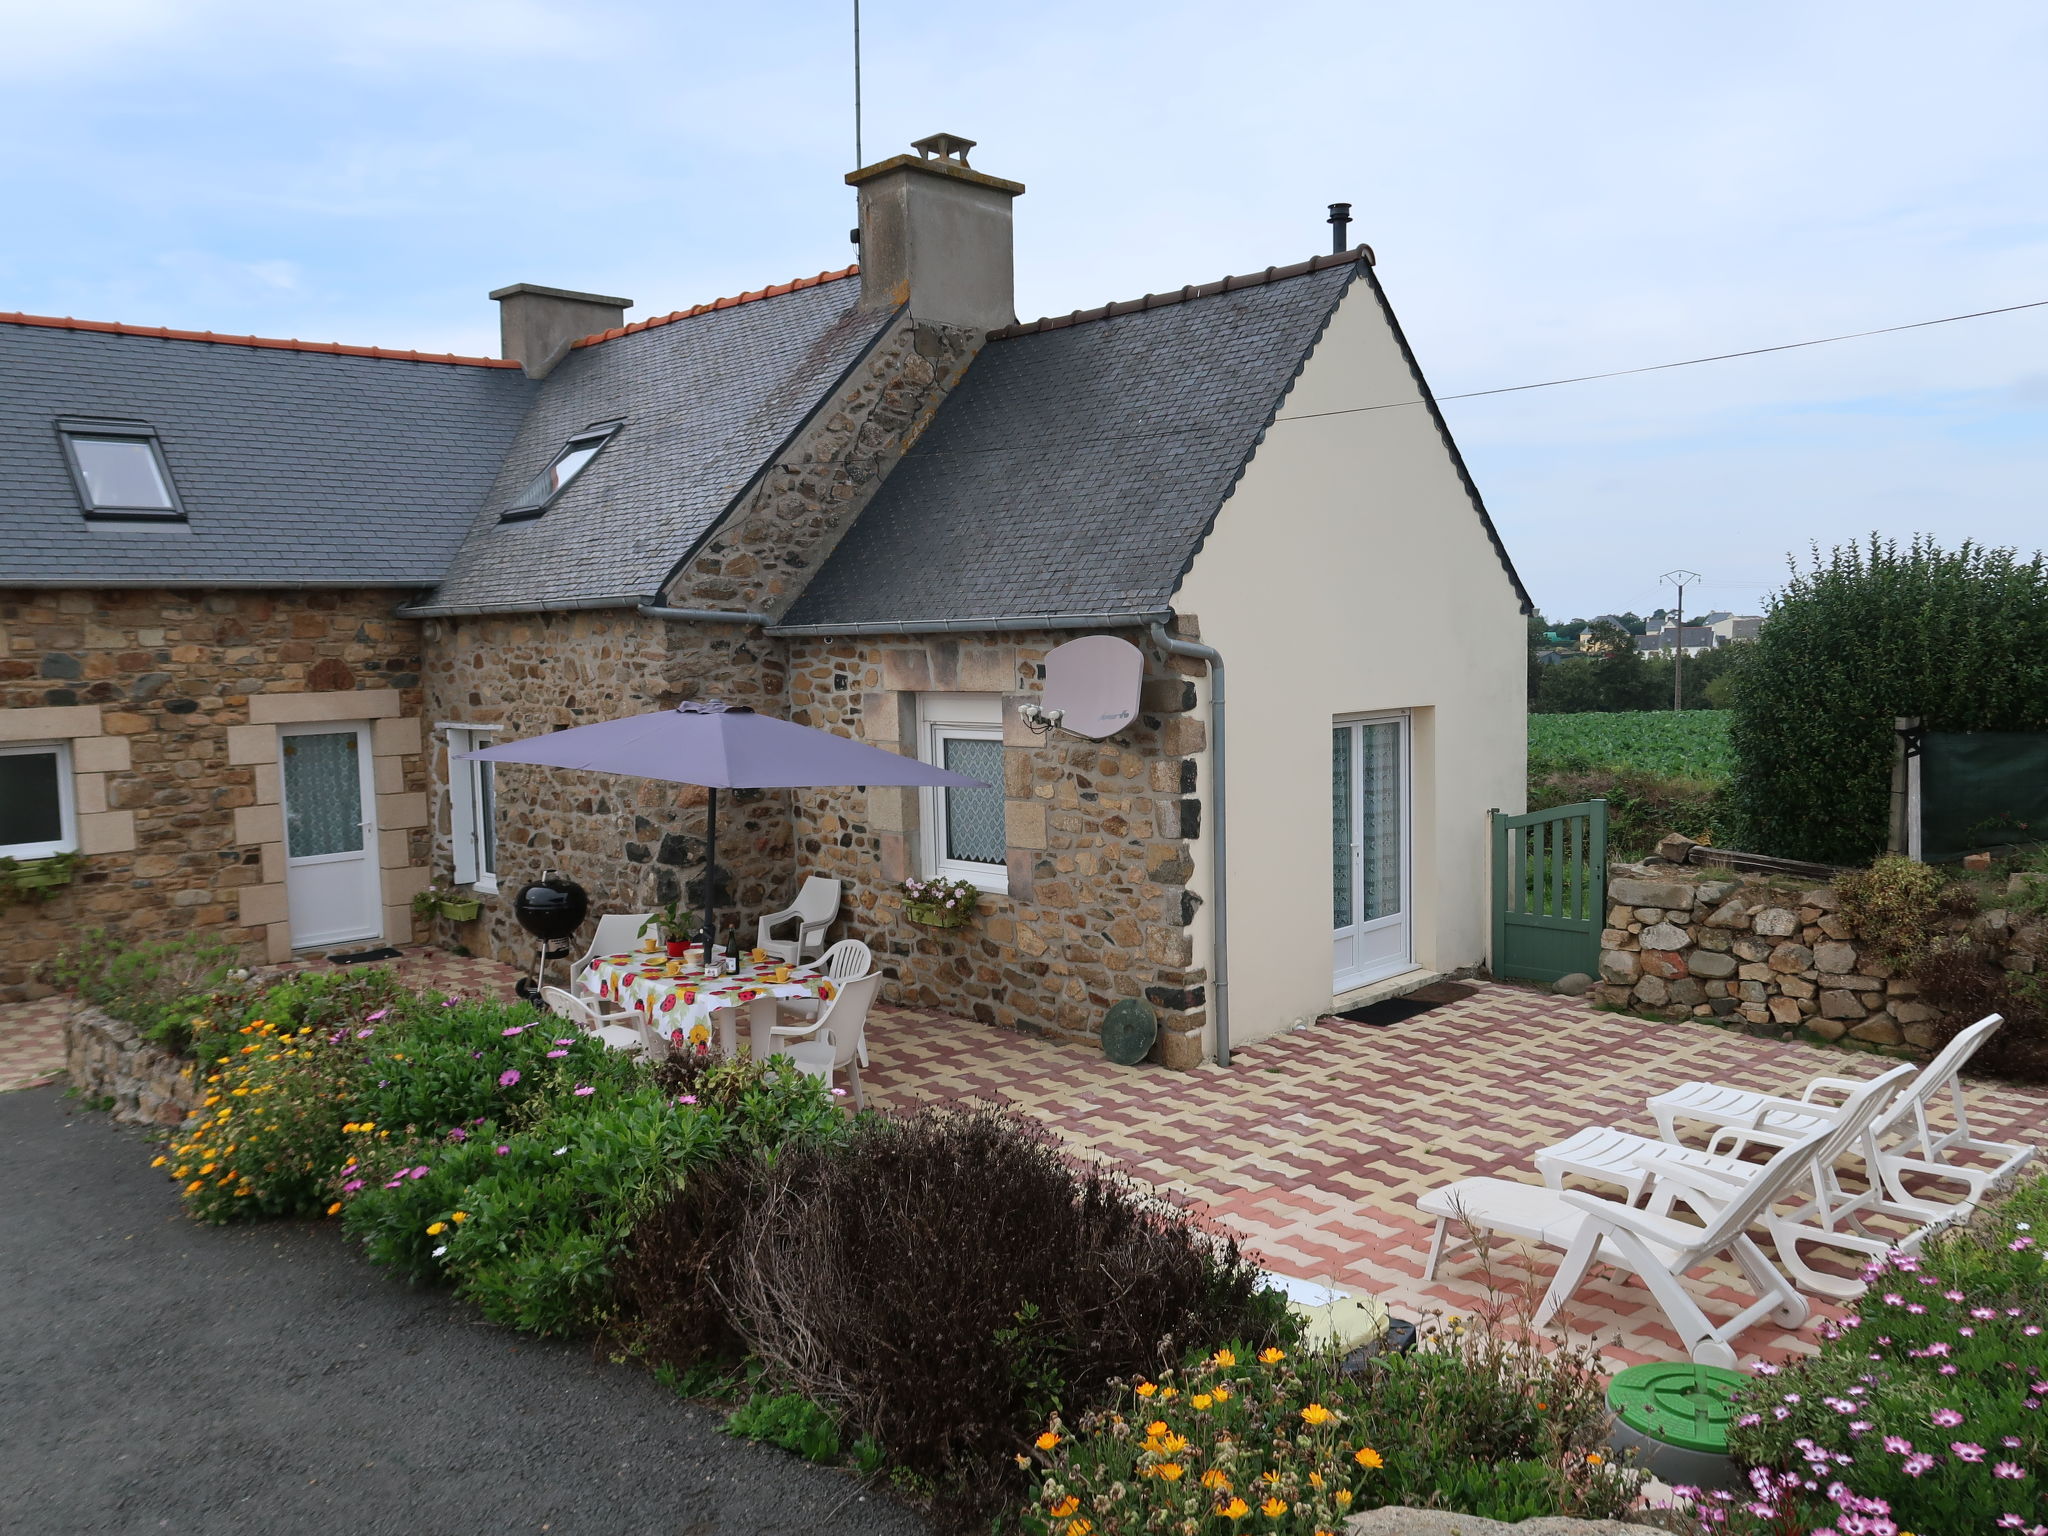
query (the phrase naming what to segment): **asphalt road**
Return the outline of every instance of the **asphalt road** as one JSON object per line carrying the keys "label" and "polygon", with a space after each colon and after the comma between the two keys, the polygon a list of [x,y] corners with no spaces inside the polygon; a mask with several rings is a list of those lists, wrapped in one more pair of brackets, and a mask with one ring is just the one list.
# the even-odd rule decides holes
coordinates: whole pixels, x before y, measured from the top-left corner
{"label": "asphalt road", "polygon": [[0,1532],[39,1536],[116,1532],[334,1532],[341,1536],[549,1533],[558,1536],[721,1536],[731,1533],[924,1533],[922,1520],[840,1473],[722,1435],[713,1414],[679,1402],[638,1369],[595,1361],[586,1345],[544,1343],[486,1325],[444,1293],[410,1290],[369,1266],[332,1225],[276,1222],[220,1230],[186,1221],[143,1136],[78,1107],[53,1088],[0,1095]]}

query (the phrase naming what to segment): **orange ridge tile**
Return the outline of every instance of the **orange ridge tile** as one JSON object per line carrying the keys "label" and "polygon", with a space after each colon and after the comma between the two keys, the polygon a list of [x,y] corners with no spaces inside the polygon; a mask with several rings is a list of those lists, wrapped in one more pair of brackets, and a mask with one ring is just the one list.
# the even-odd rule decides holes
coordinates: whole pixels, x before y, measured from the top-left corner
{"label": "orange ridge tile", "polygon": [[297,351],[462,366],[520,368],[518,361],[334,343],[226,334],[27,314],[23,312],[0,312],[0,323],[246,347]]}
{"label": "orange ridge tile", "polygon": [[860,269],[857,263],[834,271],[829,271],[710,301],[583,337],[571,343],[572,350],[596,345],[612,339],[714,312],[857,276]]}

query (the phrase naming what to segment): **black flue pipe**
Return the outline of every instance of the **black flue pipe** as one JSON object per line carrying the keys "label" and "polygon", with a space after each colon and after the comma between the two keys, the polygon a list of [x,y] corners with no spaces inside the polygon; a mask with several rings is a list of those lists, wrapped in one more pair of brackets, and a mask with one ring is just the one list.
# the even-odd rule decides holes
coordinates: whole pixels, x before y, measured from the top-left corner
{"label": "black flue pipe", "polygon": [[1328,205],[1329,215],[1327,222],[1332,226],[1332,254],[1341,253],[1348,249],[1348,228],[1351,221],[1351,204],[1347,202],[1334,202]]}

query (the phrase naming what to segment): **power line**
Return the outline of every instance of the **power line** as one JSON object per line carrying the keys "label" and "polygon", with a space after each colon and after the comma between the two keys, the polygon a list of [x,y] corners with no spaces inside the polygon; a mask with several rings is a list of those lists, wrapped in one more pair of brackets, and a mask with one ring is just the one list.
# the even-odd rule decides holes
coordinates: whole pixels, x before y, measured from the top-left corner
{"label": "power line", "polygon": [[[1795,342],[1619,370],[1439,396],[1438,402],[1482,397],[1673,369],[1815,346],[2048,306],[2048,299],[1975,312]],[[1406,401],[1279,417],[1275,421],[1300,420],[1386,409],[1413,403]]]}
{"label": "power line", "polygon": [[[1618,370],[1452,394],[1433,396],[1437,402],[1455,401],[1614,378],[1799,349],[2016,312],[2048,306],[2048,299],[1855,332]],[[1220,428],[1170,427],[1147,432],[1078,437],[991,448],[916,450],[906,457],[963,456],[1003,452],[1024,452],[1046,447],[1136,440],[1224,430]],[[1420,398],[1274,417],[1274,424],[1421,406]]]}

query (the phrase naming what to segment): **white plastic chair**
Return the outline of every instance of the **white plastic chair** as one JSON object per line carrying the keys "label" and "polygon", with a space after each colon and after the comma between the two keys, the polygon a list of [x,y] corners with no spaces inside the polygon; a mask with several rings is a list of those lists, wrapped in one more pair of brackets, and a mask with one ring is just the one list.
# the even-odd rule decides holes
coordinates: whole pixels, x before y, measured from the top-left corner
{"label": "white plastic chair", "polygon": [[571,964],[569,976],[569,989],[572,993],[584,989],[584,975],[595,960],[604,956],[635,952],[642,942],[641,929],[652,913],[636,914],[607,914],[599,917],[588,951]]}
{"label": "white plastic chair", "polygon": [[[1679,1201],[1695,1210],[1705,1225],[1694,1225],[1583,1191],[1555,1190],[1498,1178],[1469,1178],[1426,1194],[1416,1204],[1438,1220],[1424,1276],[1433,1279],[1450,1220],[1462,1221],[1482,1233],[1497,1231],[1566,1250],[1533,1323],[1541,1328],[1561,1310],[1597,1261],[1633,1271],[1642,1279],[1696,1363],[1733,1368],[1738,1360],[1731,1341],[1767,1315],[1785,1329],[1798,1327],[1808,1316],[1808,1304],[1795,1287],[1771,1265],[1746,1231],[1817,1166],[1831,1167],[1859,1133],[1855,1118],[1870,1098],[1896,1091],[1896,1080],[1890,1076],[1859,1084],[1841,1108],[1840,1123],[1829,1123],[1791,1142],[1747,1178],[1738,1179],[1696,1164],[1646,1155],[1641,1163],[1652,1179],[1651,1196],[1664,1209]],[[1724,1252],[1733,1259],[1759,1298],[1725,1323],[1713,1324],[1682,1282],[1686,1272]]]}
{"label": "white plastic chair", "polygon": [[[865,943],[854,939],[844,939],[832,945],[814,964],[815,969],[839,986],[868,974],[874,970],[872,950]],[[815,1020],[827,1005],[824,1000],[815,998],[778,1000],[778,1012],[802,1019]],[[868,1065],[864,1037],[860,1055],[860,1065]]]}
{"label": "white plastic chair", "polygon": [[[1963,1214],[1982,1199],[1986,1190],[2035,1157],[2037,1149],[2027,1144],[1987,1140],[1972,1132],[1959,1073],[2004,1021],[1994,1013],[1961,1030],[1923,1069],[1879,1125],[1873,1184],[1881,1182],[1891,1202],[1928,1220],[1946,1214]],[[1798,1136],[1835,1119],[1841,1109],[1817,1096],[1829,1093],[1847,1093],[1861,1085],[1856,1081],[1819,1075],[1808,1083],[1797,1100],[1691,1081],[1647,1101],[1664,1141],[1676,1143],[1678,1120]],[[1965,1185],[1967,1194],[1960,1211],[1910,1192],[1903,1180],[1910,1173]],[[1935,1132],[1927,1113],[1946,1088],[1956,1125],[1946,1133]],[[1951,1152],[1975,1152],[2000,1159],[1989,1170],[1959,1166],[1948,1157]]]}
{"label": "white plastic chair", "polygon": [[[1790,1211],[1768,1210],[1759,1218],[1773,1240],[1781,1267],[1807,1292],[1847,1300],[1862,1294],[1863,1283],[1814,1269],[1798,1245],[1814,1242],[1878,1257],[1895,1247],[1915,1249],[1930,1231],[1929,1222],[1958,1212],[1958,1208],[1924,1205],[1908,1210],[1887,1199],[1876,1176],[1877,1140],[1885,1126],[1906,1112],[1901,1092],[1915,1068],[1901,1064],[1868,1084],[1873,1091],[1856,1095],[1854,1117],[1845,1113],[1833,1123],[1849,1137],[1840,1155],[1862,1160],[1870,1186],[1854,1194],[1843,1189],[1834,1166],[1815,1162],[1808,1170],[1807,1198]],[[1568,1172],[1619,1185],[1628,1192],[1626,1203],[1635,1206],[1649,1185],[1652,1166],[1685,1165],[1740,1184],[1760,1175],[1763,1167],[1740,1156],[1751,1143],[1783,1148],[1799,1138],[1774,1131],[1729,1127],[1718,1131],[1704,1151],[1608,1127],[1595,1127],[1534,1154],[1536,1168],[1549,1188],[1561,1191]],[[1862,1215],[1893,1215],[1913,1222],[1915,1231],[1899,1241],[1872,1235],[1862,1227]],[[1656,1199],[1647,1207],[1653,1214],[1664,1215],[1671,1201],[1668,1184],[1660,1205]]]}
{"label": "white plastic chair", "polygon": [[814,1022],[802,1026],[776,1027],[772,1032],[776,1054],[788,1055],[803,1073],[820,1077],[830,1086],[835,1072],[843,1069],[849,1074],[855,1108],[864,1108],[864,1095],[860,1075],[866,1018],[880,984],[881,976],[876,972],[844,984]]}
{"label": "white plastic chair", "polygon": [[552,1014],[597,1037],[609,1048],[637,1052],[648,1050],[647,1033],[638,1013],[604,1012],[591,1003],[557,987],[545,986],[540,989],[540,999]]}
{"label": "white plastic chair", "polygon": [[[826,932],[837,916],[841,901],[841,881],[827,877],[807,877],[792,906],[758,919],[756,947],[791,964],[801,963],[823,950]],[[800,927],[795,938],[779,939],[772,937],[771,927],[796,919]]]}

